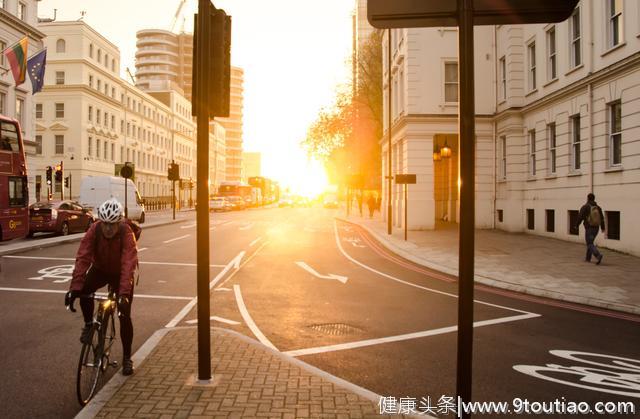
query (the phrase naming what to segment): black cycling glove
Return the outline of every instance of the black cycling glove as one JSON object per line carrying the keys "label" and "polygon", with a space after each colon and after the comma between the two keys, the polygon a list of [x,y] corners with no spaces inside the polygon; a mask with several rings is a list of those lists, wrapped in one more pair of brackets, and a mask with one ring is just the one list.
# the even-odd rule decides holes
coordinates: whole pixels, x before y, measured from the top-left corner
{"label": "black cycling glove", "polygon": [[74,304],[75,300],[82,294],[79,291],[71,290],[65,294],[65,307],[72,312],[76,312],[76,309],[74,308]]}

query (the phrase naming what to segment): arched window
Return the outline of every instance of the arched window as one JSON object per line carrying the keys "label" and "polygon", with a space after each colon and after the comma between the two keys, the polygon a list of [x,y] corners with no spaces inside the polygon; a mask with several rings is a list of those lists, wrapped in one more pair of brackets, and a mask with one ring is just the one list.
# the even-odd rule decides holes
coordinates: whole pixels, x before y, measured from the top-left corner
{"label": "arched window", "polygon": [[56,43],[56,52],[59,53],[65,53],[66,51],[66,43],[64,39],[58,39]]}

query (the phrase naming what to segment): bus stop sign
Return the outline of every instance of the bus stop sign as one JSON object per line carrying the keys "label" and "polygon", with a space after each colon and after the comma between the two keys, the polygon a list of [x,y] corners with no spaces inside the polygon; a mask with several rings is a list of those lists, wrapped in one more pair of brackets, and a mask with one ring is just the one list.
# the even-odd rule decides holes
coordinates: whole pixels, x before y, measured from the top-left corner
{"label": "bus stop sign", "polygon": [[[367,0],[367,16],[371,25],[377,28],[438,27],[458,26],[458,13],[456,1],[429,0]],[[579,0],[473,0],[473,19],[474,25],[487,25],[549,23],[563,21],[571,15]]]}

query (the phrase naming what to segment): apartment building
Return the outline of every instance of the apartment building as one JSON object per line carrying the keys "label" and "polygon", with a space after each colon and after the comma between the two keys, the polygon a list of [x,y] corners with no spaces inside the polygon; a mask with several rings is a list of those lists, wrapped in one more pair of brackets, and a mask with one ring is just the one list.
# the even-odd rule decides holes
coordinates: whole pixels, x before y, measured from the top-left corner
{"label": "apartment building", "polygon": [[238,67],[231,67],[230,95],[230,113],[228,118],[215,118],[225,128],[226,136],[226,181],[240,181],[242,177],[243,128],[243,120],[244,70]]}
{"label": "apartment building", "polygon": [[[46,198],[45,173],[46,166],[64,162],[64,177],[71,176],[71,187],[64,190],[65,196],[78,197],[81,178],[90,175],[114,175],[116,163],[132,162],[135,166],[135,181],[141,194],[148,198],[170,195],[171,188],[167,176],[168,165],[173,159],[181,164],[180,173],[183,178],[195,177],[196,144],[195,139],[195,125],[191,117],[190,101],[174,91],[168,92],[164,101],[150,95],[119,77],[120,57],[118,47],[82,21],[41,23],[39,28],[46,36],[44,41],[48,51],[44,90],[35,97],[36,140],[37,146],[29,168],[36,175],[35,198]],[[64,186],[59,182],[54,185],[55,195],[59,194]]]}
{"label": "apartment building", "polygon": [[[640,255],[640,227],[631,217],[640,211],[640,103],[637,98],[640,91],[640,3],[632,0],[582,0],[568,20],[557,24],[509,25],[475,28],[476,114],[476,223],[479,228],[496,228],[514,232],[522,232],[578,242],[584,241],[584,230],[576,228],[577,211],[592,191],[605,212],[607,237],[599,237],[599,244],[609,248]],[[409,187],[410,228],[435,228],[437,220],[458,221],[457,68],[457,30],[453,28],[391,29],[392,51],[391,85],[392,145],[392,173],[418,173],[418,184]],[[401,227],[403,209],[398,187],[393,185],[391,196],[395,227]],[[383,174],[387,173],[387,133],[380,141],[383,152]],[[384,83],[389,88],[385,54]],[[385,121],[389,106],[385,95]],[[449,158],[443,148],[452,150]]]}
{"label": "apartment building", "polygon": [[[34,116],[35,102],[29,78],[22,84],[16,87],[7,59],[1,52],[13,45],[27,35],[28,40],[28,56],[32,55],[43,48],[43,39],[45,35],[37,27],[37,10],[38,0],[0,0],[0,114],[17,119],[22,126],[28,168],[32,167],[31,160],[36,150],[35,135],[35,120]],[[35,199],[36,176],[29,170],[28,179],[30,202]]]}

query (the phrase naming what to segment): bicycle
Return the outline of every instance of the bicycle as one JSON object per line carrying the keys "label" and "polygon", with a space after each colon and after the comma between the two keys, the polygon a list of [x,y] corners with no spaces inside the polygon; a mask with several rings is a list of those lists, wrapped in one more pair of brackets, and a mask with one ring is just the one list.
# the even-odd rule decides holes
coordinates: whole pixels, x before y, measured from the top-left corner
{"label": "bicycle", "polygon": [[[118,361],[110,361],[111,349],[116,338],[115,321],[115,314],[117,310],[116,294],[109,286],[107,298],[96,298],[95,293],[84,297],[92,297],[97,304],[97,308],[93,318],[93,322],[87,343],[82,344],[77,372],[76,389],[78,400],[81,405],[85,406],[95,394],[102,377],[109,366],[118,367]],[[72,304],[68,310],[76,312]]]}

